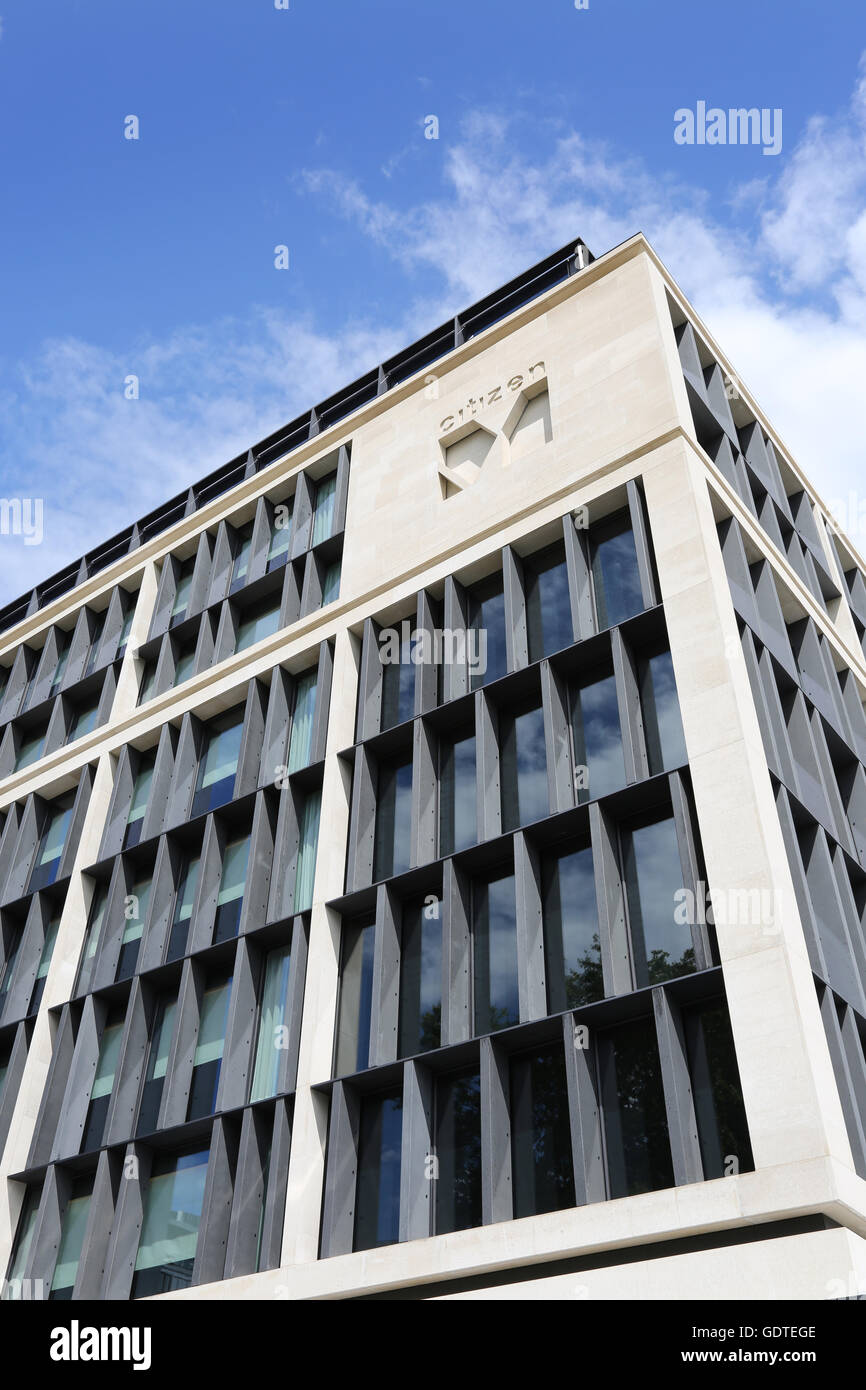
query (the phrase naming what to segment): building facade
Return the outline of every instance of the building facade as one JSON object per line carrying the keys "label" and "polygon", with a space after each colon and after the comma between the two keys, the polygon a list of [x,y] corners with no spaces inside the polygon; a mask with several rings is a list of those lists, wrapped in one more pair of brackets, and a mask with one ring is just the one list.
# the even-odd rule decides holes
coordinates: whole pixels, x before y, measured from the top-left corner
{"label": "building facade", "polygon": [[830,1299],[866,1292],[866,576],[860,559],[642,235],[597,259],[575,242],[0,612],[0,1259],[4,1298]]}

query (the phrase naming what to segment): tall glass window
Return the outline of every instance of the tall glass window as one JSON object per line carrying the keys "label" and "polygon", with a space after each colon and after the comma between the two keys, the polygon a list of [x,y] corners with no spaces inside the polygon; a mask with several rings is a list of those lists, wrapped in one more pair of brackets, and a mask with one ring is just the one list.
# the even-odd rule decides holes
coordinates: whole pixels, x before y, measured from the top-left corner
{"label": "tall glass window", "polygon": [[575,1193],[565,1066],[562,1046],[554,1045],[513,1058],[510,1067],[512,1162],[514,1201],[514,1215],[518,1218],[560,1209],[575,1205]]}
{"label": "tall glass window", "polygon": [[252,547],[252,539],[253,525],[251,521],[239,529],[236,536],[236,546],[231,575],[229,593],[233,593],[246,584]]}
{"label": "tall glass window", "polygon": [[157,661],[154,659],[144,664],[138,698],[138,705],[146,703],[154,696],[156,683]]}
{"label": "tall glass window", "polygon": [[634,536],[627,509],[590,528],[591,566],[599,630],[615,626],[644,609]]}
{"label": "tall glass window", "polygon": [[402,1132],[402,1096],[399,1092],[363,1098],[361,1107],[354,1243],[354,1250],[364,1250],[399,1241],[399,1210]]}
{"label": "tall glass window", "polygon": [[279,629],[280,603],[270,595],[261,602],[248,608],[243,614],[238,627],[235,651],[240,652],[271,635]]}
{"label": "tall glass window", "polygon": [[442,974],[443,967],[442,940],[442,905],[439,899],[426,898],[403,906],[400,975],[399,1038],[399,1056],[410,1056],[440,1047],[441,1038]]}
{"label": "tall glass window", "polygon": [[29,1186],[27,1190],[19,1218],[14,1246],[7,1277],[0,1287],[0,1301],[20,1301],[29,1293],[23,1281],[24,1273],[29,1258],[41,1196],[41,1187]]}
{"label": "tall glass window", "polygon": [[416,667],[411,658],[413,645],[411,639],[400,642],[400,661],[383,659],[389,652],[387,644],[379,649],[382,668],[382,708],[381,729],[385,730],[412,718],[414,713]]}
{"label": "tall glass window", "polygon": [[380,880],[404,872],[409,866],[411,817],[412,753],[399,760],[381,764],[378,771],[374,860],[374,880]]}
{"label": "tall glass window", "polygon": [[439,814],[439,855],[448,855],[474,844],[477,839],[476,798],[476,745],[474,728],[442,739],[440,745]]}
{"label": "tall glass window", "polygon": [[44,940],[28,1010],[29,1015],[38,1011],[44,992],[47,977],[55,945],[60,922],[60,914],[58,910],[46,926]]}
{"label": "tall glass window", "polygon": [[96,1071],[91,1091],[80,1151],[86,1152],[100,1147],[103,1141],[104,1130],[118,1062],[124,1024],[124,1019],[120,1011],[114,1011],[108,1017],[102,1030]]}
{"label": "tall glass window", "polygon": [[474,690],[503,676],[507,670],[506,627],[503,580],[502,573],[498,572],[472,587],[468,593],[470,631],[473,635],[470,640],[478,644],[473,650],[479,659],[477,664],[470,663],[470,688]]}
{"label": "tall glass window", "polygon": [[32,893],[52,884],[57,877],[73,810],[73,796],[69,794],[56,800],[53,804],[37,849],[34,866],[31,872],[27,892]]}
{"label": "tall glass window", "polygon": [[556,543],[526,560],[524,564],[530,661],[534,662],[573,643],[574,637],[564,544]]}
{"label": "tall glass window", "polygon": [[196,816],[219,807],[232,799],[242,740],[244,711],[239,707],[211,723],[206,731],[206,743],[199,765],[196,789],[193,800],[191,815]]}
{"label": "tall glass window", "polygon": [[95,728],[98,712],[98,701],[94,699],[91,704],[80,707],[74,712],[66,740],[66,744],[71,743],[84,736]]}
{"label": "tall glass window", "polygon": [[683,766],[687,760],[686,750],[671,654],[666,650],[646,658],[640,665],[640,694],[650,773],[655,774]]}
{"label": "tall glass window", "polygon": [[500,720],[501,774],[501,797],[503,829],[510,830],[548,816],[549,807],[543,712],[540,701],[519,711],[503,713]]}
{"label": "tall glass window", "polygon": [[194,674],[195,656],[195,646],[191,645],[187,648],[180,650],[176,655],[173,683],[175,688],[183,683]]}
{"label": "tall glass window", "polygon": [[245,835],[234,839],[225,845],[217,903],[213,938],[214,944],[237,936],[243,903],[250,848],[250,835]]}
{"label": "tall glass window", "polygon": [[322,583],[322,592],[321,607],[325,606],[338,598],[340,589],[341,569],[341,563],[339,559],[331,563],[326,569]]}
{"label": "tall glass window", "polygon": [[296,683],[287,769],[291,773],[309,764],[312,748],[313,726],[317,692],[318,668],[315,667],[296,678]]}
{"label": "tall glass window", "polygon": [[71,1300],[79,1265],[90,1208],[93,1184],[92,1176],[88,1175],[75,1180],[66,1204],[61,1226],[60,1243],[49,1295],[50,1300]]}
{"label": "tall glass window", "polygon": [[289,551],[294,498],[289,498],[275,505],[265,572],[270,572],[284,565],[287,560]]}
{"label": "tall glass window", "polygon": [[321,789],[309,790],[305,798],[301,817],[298,855],[293,907],[295,913],[307,911],[312,907],[321,805]]}
{"label": "tall glass window", "polygon": [[696,967],[694,947],[689,923],[677,920],[684,915],[680,905],[683,879],[674,819],[670,816],[637,826],[623,836],[624,870],[636,976],[638,987],[661,982],[694,971]]}
{"label": "tall glass window", "polygon": [[254,1102],[275,1095],[278,1089],[280,1057],[286,1046],[285,1038],[287,1023],[288,997],[291,963],[291,948],[287,944],[269,952],[266,958],[254,1071],[250,1099]]}
{"label": "tall glass window", "polygon": [[552,1015],[602,999],[604,995],[599,928],[591,847],[587,844],[562,853],[547,855],[543,865],[543,921],[547,967],[548,1008]]}
{"label": "tall glass window", "polygon": [[225,1041],[232,977],[213,983],[206,988],[202,997],[187,1116],[188,1120],[198,1119],[214,1113]]}
{"label": "tall glass window", "polygon": [[436,1153],[438,1164],[435,1191],[435,1232],[439,1234],[479,1226],[482,1222],[481,1131],[480,1076],[476,1068],[438,1078],[435,1095]]}
{"label": "tall glass window", "polygon": [[95,888],[90,911],[76,990],[77,996],[89,992],[108,895],[108,885],[98,884]]}
{"label": "tall glass window", "polygon": [[729,1015],[725,1002],[721,999],[708,1002],[686,1011],[684,1017],[692,1091],[697,1121],[699,1142],[705,1179],[719,1178],[733,1173],[751,1170],[754,1166]]}
{"label": "tall glass window", "polygon": [[150,1134],[156,1130],[176,1015],[176,998],[172,996],[163,996],[157,1001],[151,1033],[137,1126],[137,1135]]}
{"label": "tall glass window", "polygon": [[127,978],[133,974],[137,964],[140,945],[149,905],[152,885],[152,876],[146,875],[135,882],[125,900],[124,909],[125,925],[121,941],[121,947],[115,979],[119,980]]}
{"label": "tall glass window", "polygon": [[198,881],[200,866],[200,855],[194,855],[187,860],[183,867],[175,901],[172,924],[166,956],[167,961],[179,959],[186,953],[190,926]]}
{"label": "tall glass window", "polygon": [[95,615],[94,622],[91,633],[90,645],[87,658],[83,672],[83,677],[89,676],[95,668],[106,619],[107,609]]}
{"label": "tall glass window", "polygon": [[62,682],[68,661],[71,646],[72,632],[59,630],[57,634],[58,654],[54,673],[48,697],[54,697],[59,689]]}
{"label": "tall glass window", "polygon": [[1,1014],[13,979],[24,933],[23,926],[15,932],[13,938],[7,941],[7,947],[4,962],[0,970],[0,1014]]}
{"label": "tall glass window", "polygon": [[171,1291],[191,1285],[210,1150],[204,1149],[182,1155],[160,1154],[156,1156],[148,1185],[142,1228],[136,1260],[131,1295],[134,1299]]}
{"label": "tall glass window", "polygon": [[336,1076],[346,1076],[365,1069],[369,1066],[375,924],[372,917],[345,921],[342,931],[339,1008],[335,1066]]}
{"label": "tall glass window", "polygon": [[174,599],[169,624],[170,628],[179,625],[187,616],[195,559],[194,555],[182,563],[178,574]]}
{"label": "tall glass window", "polygon": [[313,547],[332,535],[336,490],[336,472],[320,480],[317,486],[312,541]]}
{"label": "tall glass window", "polygon": [[475,1023],[475,1034],[487,1034],[519,1022],[517,941],[514,876],[509,874],[473,883],[473,929],[472,933]]}
{"label": "tall glass window", "polygon": [[129,602],[129,606],[124,616],[119,638],[117,650],[115,656],[115,660],[122,658],[125,652],[128,643],[135,611],[136,601],[136,596],[132,596]]}
{"label": "tall glass window", "polygon": [[579,803],[587,802],[619,789],[626,784],[620,721],[617,702],[615,677],[611,674],[570,690],[571,722],[576,775],[575,784]]}
{"label": "tall glass window", "polygon": [[138,844],[141,838],[144,818],[148,803],[153,779],[155,763],[155,753],[141,757],[136,775],[124,839],[123,847],[128,848]]}
{"label": "tall glass window", "polygon": [[654,1027],[650,1018],[616,1027],[600,1041],[600,1069],[607,1158],[609,1197],[615,1198],[673,1186],[674,1180],[661,1073]]}
{"label": "tall glass window", "polygon": [[16,757],[13,770],[17,772],[34,763],[42,757],[47,730],[42,729],[23,736]]}

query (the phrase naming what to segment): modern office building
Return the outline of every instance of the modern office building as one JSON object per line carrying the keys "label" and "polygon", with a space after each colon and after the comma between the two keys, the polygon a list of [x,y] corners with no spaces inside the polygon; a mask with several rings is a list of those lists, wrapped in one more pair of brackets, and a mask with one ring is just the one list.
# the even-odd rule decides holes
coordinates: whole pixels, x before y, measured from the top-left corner
{"label": "modern office building", "polygon": [[596,259],[574,242],[0,612],[0,1263],[4,1298],[837,1299],[866,1291],[866,582],[862,561],[642,235]]}

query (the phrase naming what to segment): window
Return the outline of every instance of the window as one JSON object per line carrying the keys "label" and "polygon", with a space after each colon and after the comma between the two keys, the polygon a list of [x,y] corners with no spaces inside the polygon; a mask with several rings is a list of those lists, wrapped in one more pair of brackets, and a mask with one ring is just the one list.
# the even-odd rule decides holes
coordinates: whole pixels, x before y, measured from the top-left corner
{"label": "window", "polygon": [[479,635],[474,640],[479,644],[475,650],[480,658],[477,667],[470,666],[470,689],[474,690],[503,676],[507,669],[506,629],[503,580],[501,572],[473,586],[468,592],[468,613],[470,630]]}
{"label": "window", "polygon": [[83,1133],[81,1151],[89,1151],[102,1145],[105,1125],[119,1056],[125,1018],[119,1010],[109,1015],[102,1030],[96,1072],[93,1083]]}
{"label": "window", "polygon": [[194,674],[195,658],[195,645],[179,650],[176,656],[173,683],[173,687],[177,687],[188,679]]}
{"label": "window", "polygon": [[409,866],[411,814],[412,760],[410,754],[397,761],[381,764],[378,771],[377,788],[374,861],[374,880],[380,880],[404,872]]}
{"label": "window", "polygon": [[229,589],[231,595],[246,584],[252,547],[252,535],[253,527],[252,523],[248,523],[237,531],[236,544]]}
{"label": "window", "polygon": [[651,775],[683,766],[687,758],[671,654],[666,650],[642,660],[639,672],[640,694],[649,765]]}
{"label": "window", "polygon": [[84,736],[93,730],[96,726],[98,711],[98,699],[94,699],[91,704],[80,707],[74,711],[66,743],[70,743]]}
{"label": "window", "polygon": [[[41,656],[37,653],[31,653],[31,664],[28,673],[28,679],[19,707],[18,713],[24,712],[28,708],[35,685]],[[29,648],[24,649],[29,652]]]}
{"label": "window", "polygon": [[43,729],[35,732],[23,735],[15,761],[13,771],[17,772],[33,764],[43,756],[44,746],[47,731]]}
{"label": "window", "polygon": [[312,908],[321,803],[321,789],[308,791],[304,802],[300,825],[300,833],[293,906],[293,911],[299,914]]}
{"label": "window", "polygon": [[543,896],[543,922],[547,971],[548,1008],[552,1015],[599,1000],[604,996],[599,927],[595,891],[592,851],[588,844],[545,857],[542,874]]}
{"label": "window", "polygon": [[603,796],[625,785],[625,771],[615,678],[612,673],[578,687],[572,687],[570,693],[571,719],[577,799],[580,804]]}
{"label": "window", "polygon": [[154,659],[144,664],[138,699],[138,704],[147,703],[153,696],[155,691],[157,668],[157,661]]}
{"label": "window", "polygon": [[72,794],[58,799],[52,803],[37,850],[34,865],[29,880],[27,892],[32,893],[51,884],[56,880],[72,815],[73,803]]}
{"label": "window", "polygon": [[683,915],[681,906],[683,876],[674,819],[670,816],[635,826],[623,836],[624,874],[634,957],[635,974],[638,987],[657,983],[694,971],[696,967],[694,948],[689,924],[676,920]]}
{"label": "window", "polygon": [[96,957],[96,953],[108,896],[108,885],[100,884],[95,889],[91,906],[76,990],[77,996],[89,992]]}
{"label": "window", "polygon": [[212,984],[202,994],[197,1043],[193,1060],[193,1068],[187,1116],[188,1120],[198,1119],[214,1113],[224,1048],[232,977]]}
{"label": "window", "polygon": [[660,1065],[654,1027],[651,1020],[647,1019],[620,1026],[601,1038],[599,1063],[607,1156],[609,1197],[616,1198],[672,1186],[674,1182]]}
{"label": "window", "polygon": [[439,855],[448,855],[474,844],[477,839],[476,808],[476,745],[474,728],[442,739],[439,750],[440,773],[439,786]]}
{"label": "window", "polygon": [[283,502],[275,505],[266,568],[266,573],[285,565],[289,551],[294,498],[288,498]]}
{"label": "window", "polygon": [[471,1070],[441,1077],[437,1080],[435,1095],[437,1170],[435,1192],[435,1233],[440,1234],[482,1225],[481,1130],[480,1075],[476,1069]]}
{"label": "window", "polygon": [[122,937],[120,953],[115,979],[119,980],[127,978],[133,974],[136,968],[144,924],[147,915],[153,879],[148,875],[135,881],[130,892],[125,899],[124,908],[125,926]]}
{"label": "window", "polygon": [[160,1154],[155,1156],[147,1191],[141,1235],[135,1265],[131,1294],[134,1299],[162,1293],[188,1286],[192,1279],[210,1150],[204,1149],[182,1155]]}
{"label": "window", "polygon": [[296,679],[296,683],[287,769],[290,773],[308,765],[312,750],[313,725],[317,691],[318,669],[314,668]]}
{"label": "window", "polygon": [[88,654],[82,676],[86,677],[91,674],[96,664],[106,619],[106,609],[95,615]]}
{"label": "window", "polygon": [[125,612],[121,629],[116,653],[115,660],[122,658],[125,652],[128,643],[135,611],[136,599],[137,595],[130,599],[129,606]]}
{"label": "window", "polygon": [[60,630],[57,633],[57,660],[48,697],[54,697],[59,689],[67,666],[71,646],[72,632]]}
{"label": "window", "polygon": [[543,710],[539,701],[516,711],[503,713],[500,718],[501,774],[502,829],[510,830],[548,816],[549,808]]}
{"label": "window", "polygon": [[340,588],[341,562],[337,560],[327,567],[322,584],[322,595],[321,606],[323,607],[338,598]]}
{"label": "window", "polygon": [[28,1014],[33,1014],[37,1012],[41,1002],[57,936],[60,922],[60,916],[59,911],[49,922],[45,929],[44,940],[28,1010]]}
{"label": "window", "polygon": [[379,648],[379,655],[382,666],[382,708],[381,729],[385,730],[412,718],[414,714],[415,684],[416,667],[412,660],[412,638],[400,642],[399,660],[386,659],[390,654],[387,643]]}
{"label": "window", "polygon": [[23,1275],[29,1258],[41,1196],[41,1188],[30,1186],[27,1190],[21,1210],[7,1279],[3,1281],[0,1293],[0,1301],[19,1301],[28,1294],[27,1286],[23,1284]]}
{"label": "window", "polygon": [[187,860],[182,870],[180,885],[176,894],[174,912],[166,956],[167,962],[181,958],[186,952],[190,925],[200,869],[200,855],[195,855]]}
{"label": "window", "polygon": [[74,1181],[66,1205],[61,1225],[60,1243],[49,1295],[50,1300],[70,1300],[72,1297],[83,1245],[90,1208],[93,1184],[93,1176],[87,1175]]}
{"label": "window", "polygon": [[704,1178],[713,1179],[752,1169],[753,1161],[728,1010],[723,1000],[715,1000],[687,1010],[684,1015],[690,1074]]}
{"label": "window", "polygon": [[361,1107],[354,1241],[354,1250],[368,1249],[397,1242],[399,1238],[399,1211],[402,1131],[402,1097],[400,1093],[364,1097]]}
{"label": "window", "polygon": [[197,783],[190,816],[194,817],[217,808],[232,799],[243,734],[243,708],[241,707],[214,721],[207,727],[203,752],[199,764]]}
{"label": "window", "polygon": [[218,894],[213,939],[215,943],[237,937],[242,909],[250,845],[249,834],[235,838],[226,844],[223,854],[221,877]]}
{"label": "window", "polygon": [[574,637],[564,544],[556,543],[525,561],[525,579],[530,662],[534,662],[573,643]]}
{"label": "window", "polygon": [[429,897],[403,906],[400,973],[399,1027],[398,1049],[401,1057],[411,1056],[440,1047],[441,1036],[442,974],[443,967],[442,905],[439,899]]}
{"label": "window", "polygon": [[155,1009],[136,1132],[138,1136],[151,1133],[156,1130],[164,1085],[169,1053],[174,1031],[176,1011],[176,999],[172,996],[163,996],[158,1001]]}
{"label": "window", "polygon": [[238,627],[235,651],[240,652],[278,631],[280,624],[280,602],[269,595],[264,600],[249,608],[243,613]]}
{"label": "window", "polygon": [[181,564],[177,577],[175,596],[170,617],[169,628],[174,627],[181,623],[187,616],[194,566],[194,557],[191,557]]}
{"label": "window", "polygon": [[514,876],[510,873],[473,884],[473,927],[472,934],[475,1019],[475,1034],[487,1034],[519,1022],[517,943]]}
{"label": "window", "polygon": [[612,518],[592,527],[590,533],[591,567],[599,630],[615,626],[644,609],[635,542],[628,511],[622,511]]}
{"label": "window", "polygon": [[339,1007],[335,1066],[336,1076],[342,1076],[365,1070],[369,1064],[375,925],[373,919],[349,920],[344,923],[342,934]]}
{"label": "window", "polygon": [[336,471],[319,481],[316,492],[315,510],[311,545],[315,546],[332,535],[334,512],[336,493]]}
{"label": "window", "polygon": [[562,1209],[576,1204],[563,1047],[556,1045],[513,1058],[510,1065],[511,1118],[514,1212],[516,1218]]}
{"label": "window", "polygon": [[276,1095],[278,1088],[280,1056],[285,1047],[285,1035],[291,962],[290,946],[282,946],[268,953],[266,958],[254,1071],[250,1100],[257,1101]]}

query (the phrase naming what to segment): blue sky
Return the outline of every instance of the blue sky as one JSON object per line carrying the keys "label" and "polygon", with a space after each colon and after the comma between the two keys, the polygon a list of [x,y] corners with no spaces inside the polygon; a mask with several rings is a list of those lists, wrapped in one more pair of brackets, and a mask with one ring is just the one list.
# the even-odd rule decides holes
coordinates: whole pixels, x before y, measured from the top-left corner
{"label": "blue sky", "polygon": [[[291,0],[288,11],[263,0],[0,0],[0,495],[44,498],[44,540],[37,546],[0,535],[0,603],[14,597],[519,270],[578,234],[599,254],[640,228],[649,236],[785,439],[863,549],[866,527],[855,506],[863,475],[861,406],[866,370],[866,30],[863,3],[732,0],[712,8],[680,0],[593,0],[579,12],[572,1]],[[782,109],[783,150],[774,158],[755,146],[680,146],[673,139],[675,110],[707,105]],[[124,377],[140,377],[140,399],[124,399]],[[290,247],[290,269],[273,268],[277,244]],[[124,118],[139,117],[140,139],[124,140]],[[439,140],[423,137],[428,115],[439,120]]]}

